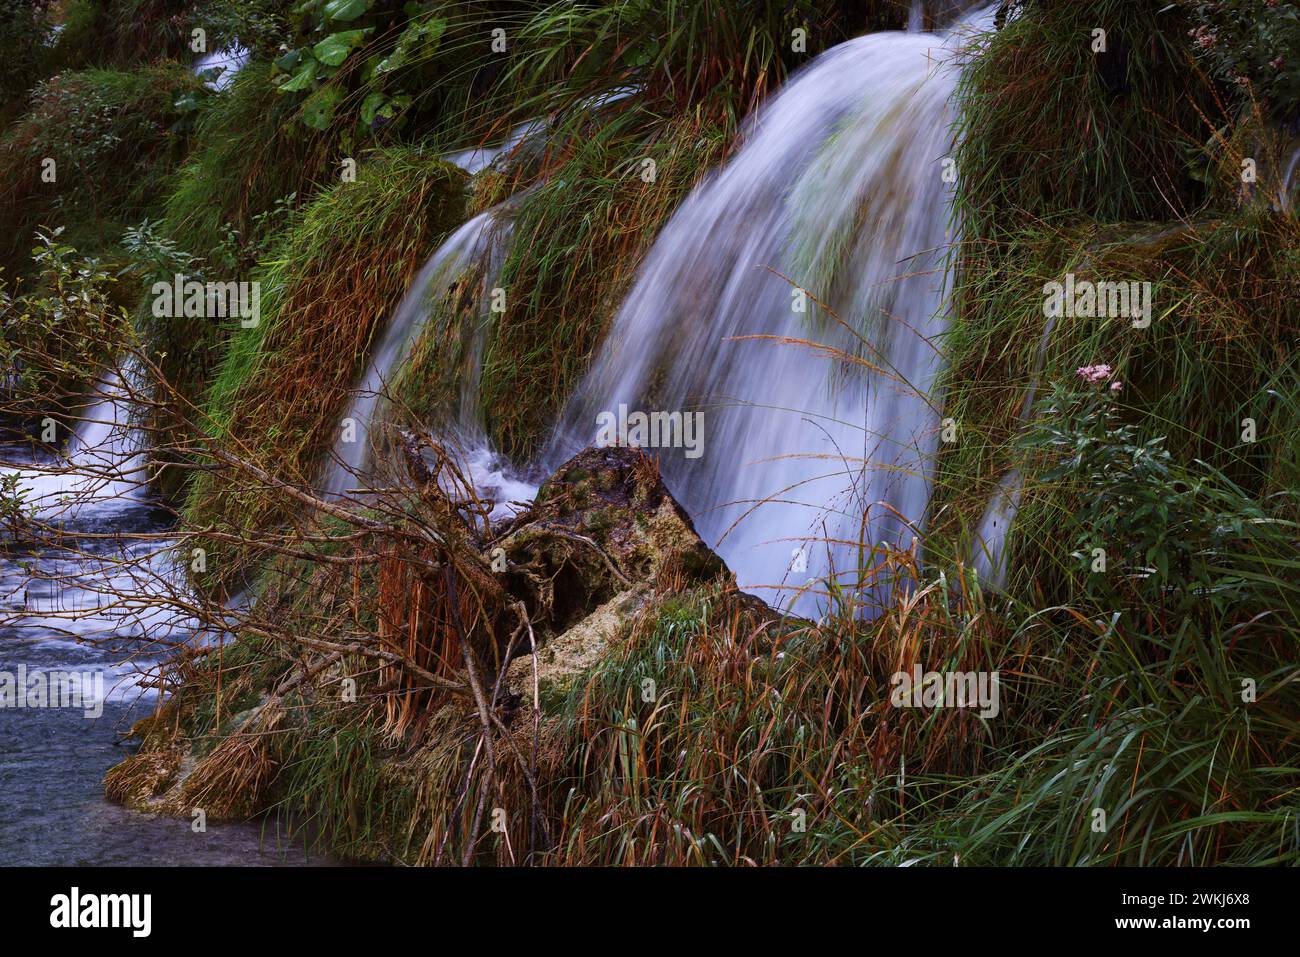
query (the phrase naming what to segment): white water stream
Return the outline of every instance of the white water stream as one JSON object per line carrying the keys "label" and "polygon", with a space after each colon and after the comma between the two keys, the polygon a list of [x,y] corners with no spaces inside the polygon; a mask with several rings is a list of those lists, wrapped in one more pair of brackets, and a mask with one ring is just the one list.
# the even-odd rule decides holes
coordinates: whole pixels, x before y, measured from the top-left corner
{"label": "white water stream", "polygon": [[[783,605],[804,582],[833,574],[854,588],[858,561],[854,542],[909,546],[925,518],[932,461],[939,438],[939,336],[945,330],[951,188],[944,164],[950,153],[957,68],[951,61],[965,31],[988,19],[987,13],[945,35],[885,32],[848,41],[821,55],[758,112],[733,160],[694,191],[662,231],[589,374],[572,399],[551,443],[546,464],[551,467],[593,440],[597,415],[626,406],[645,412],[699,412],[703,415],[704,453],[694,458],[675,448],[657,448],[669,487],[683,500],[703,536],[737,572],[741,585]],[[810,300],[826,302],[843,321],[839,324]]]}
{"label": "white water stream", "polygon": [[[741,585],[776,603],[812,611],[818,599],[797,593],[807,582],[837,574],[848,588],[857,586],[858,544],[908,547],[925,521],[932,461],[939,439],[939,337],[947,326],[951,169],[956,53],[969,33],[988,28],[989,10],[942,34],[897,31],[869,35],[836,46],[798,73],[749,123],[735,158],[697,187],[661,231],[585,380],[572,397],[537,465],[551,470],[596,438],[598,417],[620,409],[702,415],[703,454],[681,447],[656,448],[668,484],[692,514],[702,535],[736,569]],[[468,222],[435,253],[389,322],[346,417],[355,427],[352,442],[337,442],[323,488],[340,496],[366,467],[384,386],[392,381],[430,313],[429,292],[487,250],[494,210]],[[532,494],[485,441],[476,399],[479,369],[475,362],[465,380],[457,432],[476,482],[514,498]]]}
{"label": "white water stream", "polygon": [[463,452],[464,462],[481,493],[492,494],[503,506],[517,496],[530,500],[536,489],[513,478],[505,461],[493,453],[484,437],[477,393],[483,355],[492,318],[490,290],[500,266],[511,228],[511,199],[469,220],[442,243],[423,267],[383,330],[344,418],[320,488],[327,498],[339,498],[355,488],[375,450],[372,433],[388,407],[388,391],[408,356],[411,345],[417,339],[450,286],[475,265],[484,266],[484,281],[478,297],[480,308],[471,329],[461,331],[463,353],[461,387],[455,421],[447,424],[454,432],[444,437]]}

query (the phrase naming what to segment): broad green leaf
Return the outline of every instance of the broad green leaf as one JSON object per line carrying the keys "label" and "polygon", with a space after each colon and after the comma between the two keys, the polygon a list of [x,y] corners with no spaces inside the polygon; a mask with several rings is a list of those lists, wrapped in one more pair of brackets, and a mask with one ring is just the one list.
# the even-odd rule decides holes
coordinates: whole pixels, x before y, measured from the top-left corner
{"label": "broad green leaf", "polygon": [[373,4],[373,0],[329,0],[324,7],[324,13],[330,20],[347,22],[354,20],[369,10]]}
{"label": "broad green leaf", "polygon": [[387,125],[397,118],[410,103],[412,98],[408,95],[401,95],[388,100],[374,112],[369,125],[382,127]]}
{"label": "broad green leaf", "polygon": [[359,117],[362,124],[369,127],[380,108],[388,98],[384,93],[376,91],[369,94],[362,103]]}
{"label": "broad green leaf", "polygon": [[305,54],[303,62],[299,64],[298,68],[291,78],[279,86],[279,92],[294,92],[308,89],[312,86],[320,67],[320,63],[309,54]]}
{"label": "broad green leaf", "polygon": [[344,31],[330,35],[315,45],[312,52],[321,63],[332,67],[340,65],[352,50],[363,43],[365,36],[374,28],[368,28],[360,30]]}
{"label": "broad green leaf", "polygon": [[272,62],[276,67],[285,72],[292,72],[302,59],[303,53],[302,49],[295,49],[287,52]]}
{"label": "broad green leaf", "polygon": [[440,40],[448,22],[441,18],[430,18],[423,21],[411,24],[400,37],[392,53],[376,67],[375,73],[386,73],[405,65],[414,56],[418,59],[428,58],[437,50]]}
{"label": "broad green leaf", "polygon": [[322,87],[303,102],[302,111],[302,118],[304,123],[311,128],[324,131],[331,123],[335,109],[344,96],[343,90],[333,84]]}

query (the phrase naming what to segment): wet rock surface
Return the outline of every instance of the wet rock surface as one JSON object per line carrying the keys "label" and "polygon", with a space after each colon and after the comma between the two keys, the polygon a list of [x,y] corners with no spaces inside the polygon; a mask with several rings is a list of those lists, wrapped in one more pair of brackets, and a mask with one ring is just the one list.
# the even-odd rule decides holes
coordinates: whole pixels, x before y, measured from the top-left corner
{"label": "wet rock surface", "polygon": [[[624,447],[588,448],[563,465],[543,484],[533,505],[485,537],[442,492],[429,457],[408,441],[408,471],[421,500],[421,514],[443,533],[443,571],[425,572],[420,589],[407,582],[379,599],[388,634],[378,636],[377,647],[389,647],[418,621],[421,641],[439,652],[423,664],[447,679],[465,681],[464,660],[452,647],[466,634],[496,696],[490,706],[510,725],[522,706],[550,715],[572,687],[641,616],[663,598],[701,587],[729,594],[759,617],[776,616],[760,600],[738,594],[731,570],[699,537],[689,516],[663,484],[656,462],[642,451]],[[318,718],[313,709],[336,707],[337,695],[322,683],[339,680],[339,665],[303,667],[314,676],[294,689],[291,697],[263,692],[256,707],[198,741],[186,737],[183,705],[180,721],[169,708],[137,729],[143,739],[139,752],[109,772],[106,784],[111,799],[151,812],[181,814],[201,798],[211,817],[247,818],[274,804],[278,757],[265,743],[272,728],[294,735]],[[474,714],[471,698],[431,694],[418,700],[425,715],[401,726],[408,743],[424,750],[446,748],[438,728],[464,726],[432,715],[442,709]],[[418,686],[420,678],[405,672],[397,680],[399,689]],[[366,719],[379,727],[384,721],[382,707]],[[471,592],[477,605],[471,609],[464,602]],[[519,639],[527,625],[532,641]],[[450,591],[438,589],[454,578]]]}

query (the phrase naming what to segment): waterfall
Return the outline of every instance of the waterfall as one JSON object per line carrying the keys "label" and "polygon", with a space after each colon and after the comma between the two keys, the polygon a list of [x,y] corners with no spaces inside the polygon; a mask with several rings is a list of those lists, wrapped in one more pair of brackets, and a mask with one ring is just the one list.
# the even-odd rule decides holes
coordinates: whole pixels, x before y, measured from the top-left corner
{"label": "waterfall", "polygon": [[1284,211],[1288,211],[1292,208],[1293,200],[1293,193],[1297,180],[1297,172],[1300,168],[1300,148],[1297,148],[1290,157],[1286,170],[1281,179],[1281,187],[1279,193],[1279,208]]}
{"label": "waterfall", "polygon": [[516,126],[502,143],[496,146],[482,146],[445,154],[442,158],[472,175],[480,172],[495,163],[498,158],[510,155],[524,140],[545,130],[547,125],[541,121],[529,121]]}
{"label": "waterfall", "polygon": [[[469,220],[444,241],[424,265],[387,324],[355,391],[320,489],[328,499],[344,495],[365,468],[372,450],[370,434],[384,412],[386,393],[412,345],[451,286],[470,266],[487,261],[486,276],[496,275],[511,226],[512,198]],[[460,438],[472,447],[483,446],[477,460],[485,464],[486,444],[477,441],[482,432],[478,396],[478,383],[490,319],[490,296],[478,296],[482,309],[472,329],[462,331],[461,389],[455,419]]]}
{"label": "waterfall", "polygon": [[200,76],[210,70],[219,70],[207,85],[217,91],[225,90],[233,80],[235,76],[247,63],[250,57],[250,51],[235,41],[223,48],[206,54],[195,63],[193,68],[195,75]]}
{"label": "waterfall", "polygon": [[[587,376],[566,406],[536,466],[550,470],[594,440],[598,417],[626,407],[640,412],[703,415],[704,455],[679,447],[654,448],[670,486],[747,588],[778,604],[810,612],[818,600],[801,589],[828,576],[857,587],[858,544],[909,547],[926,519],[932,461],[939,439],[940,338],[947,326],[951,154],[957,52],[970,32],[988,29],[990,9],[941,34],[888,31],[835,46],[798,73],[748,124],[735,157],[694,190],[659,235]],[[499,206],[466,223],[434,253],[387,324],[354,397],[321,488],[328,497],[342,496],[367,467],[384,394],[448,285],[484,255],[499,261],[510,223]],[[434,424],[456,449],[479,490],[506,499],[529,499],[536,488],[518,478],[486,440],[477,403],[480,365],[491,317],[484,312],[473,329],[461,334],[462,388],[454,421]],[[486,152],[456,158],[474,167],[495,157]]]}
{"label": "waterfall", "polygon": [[924,31],[925,14],[924,3],[920,0],[912,0],[908,18],[907,31],[911,33],[918,33]]}
{"label": "waterfall", "polygon": [[[737,573],[741,586],[787,606],[806,581],[839,574],[848,588],[856,585],[857,541],[909,546],[925,518],[932,458],[939,438],[938,397],[933,394],[941,364],[938,339],[946,327],[949,181],[955,62],[962,36],[992,20],[987,10],[945,35],[889,32],[854,39],[827,51],[795,76],[753,119],[733,160],[695,190],[660,233],[584,382],[570,401],[544,458],[550,467],[592,441],[598,415],[627,407],[644,412],[699,412],[703,415],[704,453],[694,458],[679,448],[656,448],[666,478],[708,540]],[[808,297],[829,303],[843,322],[825,315]],[[810,595],[797,602],[811,611]]]}
{"label": "waterfall", "polygon": [[131,390],[128,386],[138,387],[136,369],[128,364],[121,372],[111,371],[101,378],[91,401],[67,445],[66,461],[40,462],[10,470],[19,476],[19,484],[25,503],[40,514],[62,511],[73,513],[91,503],[97,507],[123,507],[139,501],[144,491],[147,466],[143,434],[131,420]]}

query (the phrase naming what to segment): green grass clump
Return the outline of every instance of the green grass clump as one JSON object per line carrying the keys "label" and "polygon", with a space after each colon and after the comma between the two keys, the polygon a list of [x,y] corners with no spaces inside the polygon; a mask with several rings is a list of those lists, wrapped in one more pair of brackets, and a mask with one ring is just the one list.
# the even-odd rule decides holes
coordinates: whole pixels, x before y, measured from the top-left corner
{"label": "green grass clump", "polygon": [[[1300,730],[1300,703],[1284,678],[1300,641],[1293,555],[1299,539],[1300,444],[1289,426],[1300,398],[1300,366],[1291,334],[1300,228],[1294,215],[1224,189],[1202,191],[1191,180],[1217,159],[1199,146],[1210,136],[1212,87],[1197,71],[1175,69],[1187,56],[1180,10],[1146,3],[1087,9],[1034,4],[990,40],[963,78],[958,208],[965,236],[957,252],[953,324],[945,337],[944,415],[958,423],[958,440],[939,447],[925,549],[929,565],[972,592],[973,533],[1001,480],[1018,476],[1022,495],[1005,548],[1008,578],[991,610],[1007,631],[993,650],[1003,676],[1029,685],[1021,707],[1006,709],[969,771],[913,774],[910,812],[889,822],[890,842],[853,856],[870,863],[1077,864],[1165,865],[1294,862],[1300,854],[1293,741]],[[1135,329],[1129,318],[1047,318],[1044,286],[1069,274],[1079,281],[1150,283],[1151,327]],[[1095,61],[1088,41],[1094,26],[1126,41],[1127,69]],[[1086,383],[1075,370],[1102,364],[1112,369],[1099,385]],[[856,841],[853,826],[832,826],[835,841]],[[1231,126],[1216,134],[1221,148],[1239,138]]]}
{"label": "green grass clump", "polygon": [[[1187,149],[1205,142],[1214,130],[1205,117],[1216,115],[1210,80],[1196,67],[1187,33],[1189,24],[1183,8],[1157,0],[1103,0],[1090,4],[1024,3],[1020,14],[976,47],[963,73],[958,94],[963,110],[956,153],[961,179],[959,206],[966,235],[981,240],[1021,227],[1083,215],[1107,222],[1129,219],[1167,219],[1196,201],[1199,190],[1187,173]],[[1106,52],[1094,52],[1094,30],[1105,29]]]}
{"label": "green grass clump", "polygon": [[186,139],[172,130],[178,118],[174,104],[182,93],[197,88],[198,82],[183,66],[163,64],[129,72],[96,69],[57,75],[36,87],[29,113],[12,125],[0,140],[0,155],[10,173],[0,191],[0,265],[11,275],[25,271],[36,226],[66,227],[65,239],[86,253],[113,250],[126,226],[156,212],[166,175],[182,157]]}
{"label": "green grass clump", "polygon": [[909,4],[885,0],[850,5],[816,0],[783,3],[766,0],[739,4],[718,0],[697,0],[660,4],[624,1],[600,4],[565,2],[542,6],[522,26],[520,54],[511,66],[511,80],[525,91],[544,90],[549,97],[583,98],[622,85],[632,85],[684,112],[705,103],[739,121],[785,80],[787,74],[835,44],[863,32],[904,26]]}
{"label": "green grass clump", "polygon": [[[499,283],[506,295],[506,310],[496,318],[484,360],[480,397],[489,433],[509,455],[526,455],[553,422],[567,394],[583,374],[657,232],[698,179],[721,159],[729,140],[726,130],[693,116],[676,119],[652,113],[648,107],[633,104],[602,125],[562,143],[544,180],[521,201]],[[650,183],[643,178],[647,159],[654,162],[655,177]]]}
{"label": "green grass clump", "polygon": [[[960,440],[940,447],[930,519],[930,554],[952,561],[965,555],[966,533],[973,529],[1003,475],[1028,466],[1015,446],[1033,416],[1026,403],[1043,397],[1051,383],[1073,380],[1077,368],[1108,363],[1123,384],[1119,399],[1126,419],[1163,438],[1180,462],[1203,461],[1252,493],[1264,496],[1285,488],[1282,465],[1294,452],[1282,400],[1298,367],[1287,305],[1300,290],[1294,252],[1300,234],[1294,220],[1255,209],[1187,224],[1080,225],[1070,229],[1024,231],[1001,244],[995,270],[965,276],[959,314],[944,343],[951,363],[945,378],[945,414],[960,424]],[[1151,328],[1135,329],[1127,319],[1058,318],[1052,326],[1043,313],[1043,285],[1063,279],[1067,272],[1082,280],[1151,282]],[[1052,545],[1054,525],[1071,509],[1028,477],[1025,515],[1039,514],[1042,539],[1012,541],[1025,577],[1039,581],[1061,556]],[[1243,442],[1243,419],[1257,421],[1256,440]]]}
{"label": "green grass clump", "polygon": [[[436,244],[462,219],[464,204],[464,173],[419,151],[385,152],[360,165],[357,182],[338,185],[306,207],[296,225],[254,275],[263,283],[262,316],[258,327],[234,330],[204,410],[204,423],[243,454],[288,482],[310,482],[339,425],[347,394],[363,367],[370,342]],[[264,498],[256,489],[220,487],[206,478],[195,483],[189,497],[189,518],[200,523],[216,519],[242,529],[257,528],[269,519]]]}
{"label": "green grass clump", "polygon": [[79,69],[88,66],[123,68],[169,59],[185,61],[197,57],[189,48],[194,27],[207,27],[198,3],[194,0],[68,0],[61,14],[61,20],[65,25],[54,46],[53,57],[64,68]]}
{"label": "green grass clump", "polygon": [[[1294,552],[1300,532],[1296,495],[1256,498],[1202,467],[1172,466],[1168,480],[1180,490],[1164,543],[1190,546],[1189,559],[1165,575],[1133,576],[1130,534],[1143,535],[1158,518],[1139,515],[1111,541],[1119,568],[1103,591],[1080,589],[1070,605],[997,600],[975,588],[969,576],[943,576],[888,558],[886,572],[914,583],[868,621],[850,603],[820,622],[757,626],[720,599],[702,594],[661,602],[571,690],[558,721],[559,758],[542,769],[554,796],[553,843],[537,862],[571,865],[926,864],[1159,866],[1292,863],[1300,860],[1300,771],[1293,746],[1300,729],[1300,695],[1288,679],[1300,639]],[[998,713],[987,720],[969,709],[891,707],[895,673],[922,670],[998,673]],[[1075,486],[1083,502],[1117,495],[1125,479]],[[1065,548],[1082,524],[1057,517],[1055,538]]]}
{"label": "green grass clump", "polygon": [[[253,61],[238,74],[227,91],[206,96],[193,133],[194,151],[171,178],[161,218],[150,230],[187,258],[182,263],[169,256],[156,256],[157,261],[142,264],[143,289],[156,280],[169,281],[178,271],[217,282],[244,278],[253,272],[261,255],[270,250],[278,235],[291,226],[294,211],[304,205],[322,185],[336,180],[341,167],[334,165],[330,136],[309,129],[297,121],[293,103],[276,93],[269,81],[270,64]],[[212,380],[227,330],[205,318],[171,317],[158,320],[149,313],[147,296],[138,312],[138,322],[149,345],[159,354],[161,371],[186,399],[198,403]]]}
{"label": "green grass clump", "polygon": [[185,250],[220,268],[239,268],[248,264],[240,252],[255,248],[266,236],[259,233],[259,216],[273,211],[277,203],[293,195],[305,202],[319,185],[338,180],[342,168],[329,153],[328,137],[297,122],[292,103],[270,85],[270,64],[255,61],[239,72],[225,93],[208,98],[194,130],[195,150],[175,177],[175,183],[166,201],[165,229]]}

